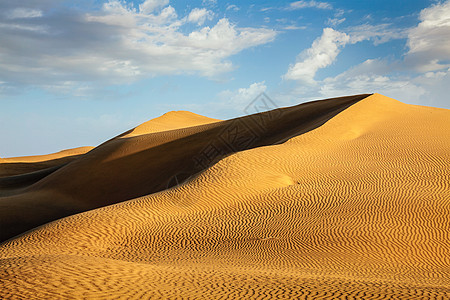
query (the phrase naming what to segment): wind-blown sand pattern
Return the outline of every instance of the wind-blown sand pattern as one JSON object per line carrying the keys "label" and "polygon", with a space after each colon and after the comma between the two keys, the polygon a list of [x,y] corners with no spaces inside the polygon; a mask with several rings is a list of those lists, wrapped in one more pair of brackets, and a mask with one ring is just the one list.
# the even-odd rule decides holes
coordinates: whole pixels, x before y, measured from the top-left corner
{"label": "wind-blown sand pattern", "polygon": [[[0,198],[2,204],[12,198],[39,201],[48,198],[48,207],[61,199],[68,206],[85,202],[99,206],[115,204],[69,216],[34,229],[2,244],[0,248],[0,298],[14,299],[71,298],[107,299],[114,298],[172,298],[212,299],[221,298],[289,299],[303,298],[324,299],[378,299],[385,298],[408,299],[450,299],[450,173],[450,135],[450,110],[408,105],[378,94],[314,102],[261,115],[254,115],[232,121],[208,121],[198,126],[188,123],[188,127],[165,131],[145,125],[149,133],[127,137],[132,131],[109,141],[12,196]],[[256,136],[252,141],[226,152],[226,143],[214,143],[219,135],[242,120],[255,126],[245,133]],[[191,161],[211,142],[222,150],[213,160],[214,164],[203,170]],[[184,174],[185,181],[167,189],[163,186],[175,175]],[[142,197],[119,203],[134,194]],[[17,215],[16,225],[26,218]],[[81,180],[84,174],[90,182]]]}

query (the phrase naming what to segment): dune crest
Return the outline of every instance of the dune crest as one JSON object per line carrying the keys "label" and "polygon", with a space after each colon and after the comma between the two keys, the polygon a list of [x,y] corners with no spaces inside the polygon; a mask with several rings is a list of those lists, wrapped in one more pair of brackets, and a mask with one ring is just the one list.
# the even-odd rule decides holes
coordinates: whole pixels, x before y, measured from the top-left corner
{"label": "dune crest", "polygon": [[1,177],[15,176],[23,174],[38,172],[45,173],[55,169],[74,160],[93,149],[94,147],[85,146],[71,149],[63,150],[52,154],[31,156],[17,157],[6,158],[0,159],[0,188],[4,186],[1,181]]}
{"label": "dune crest", "polygon": [[126,134],[120,137],[131,137],[139,135],[159,132],[178,129],[207,124],[213,123],[221,121],[221,120],[210,118],[187,111],[171,111],[161,116],[141,124],[130,131]]}
{"label": "dune crest", "polygon": [[[450,188],[448,167],[450,163],[449,110],[409,105],[378,94],[355,99],[334,99],[286,109],[280,118],[266,124],[265,136],[257,146],[230,153],[186,181],[159,192],[67,217],[42,226],[2,244],[0,248],[0,297],[84,297],[93,299],[112,296],[134,298],[162,297],[171,299],[232,297],[236,298],[299,299],[373,298],[442,299],[450,296],[450,249],[449,245],[450,235]],[[321,117],[326,106],[330,113],[329,103],[342,103],[349,101],[328,119],[315,120],[319,126],[307,127],[305,109],[310,117],[320,107]],[[193,140],[210,139],[208,133],[223,125],[225,121],[196,128]],[[301,121],[303,125],[294,131],[286,130]],[[279,126],[282,119],[287,125],[283,132]],[[145,183],[136,175],[133,180]],[[163,147],[163,153],[174,154]],[[180,171],[185,170],[177,163]]]}
{"label": "dune crest", "polygon": [[3,158],[1,162],[4,163],[30,163],[47,161],[66,157],[71,156],[84,154],[93,149],[95,147],[87,146],[79,147],[70,149],[62,150],[58,152],[44,155],[26,156],[19,157]]}

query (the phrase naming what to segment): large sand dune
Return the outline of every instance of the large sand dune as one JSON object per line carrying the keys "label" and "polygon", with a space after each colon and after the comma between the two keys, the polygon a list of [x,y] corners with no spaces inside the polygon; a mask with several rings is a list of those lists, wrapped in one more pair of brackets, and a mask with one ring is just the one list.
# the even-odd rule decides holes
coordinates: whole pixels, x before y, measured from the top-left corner
{"label": "large sand dune", "polygon": [[[408,105],[378,94],[319,101],[229,121],[201,120],[199,126],[189,122],[167,129],[147,124],[135,132],[131,131],[107,142],[14,195],[0,198],[1,210],[11,212],[15,217],[4,223],[7,214],[0,214],[4,239],[58,216],[55,212],[39,218],[43,211],[59,208],[67,214],[131,199],[127,201],[73,215],[44,225],[3,243],[0,248],[0,298],[88,298],[95,299],[120,298],[184,298],[201,299],[224,298],[286,299],[305,298],[332,299],[364,298],[450,299],[450,172],[450,137],[449,110]],[[40,222],[29,222],[28,217]]]}
{"label": "large sand dune", "polygon": [[[14,188],[10,187],[11,178],[3,179],[3,196],[0,200],[0,242],[40,225],[65,216],[157,192],[176,184],[205,169],[212,163],[229,154],[248,149],[278,143],[317,127],[336,114],[368,95],[360,95],[313,102],[256,115],[220,122],[216,120],[198,116],[184,112],[176,112],[157,118],[104,143],[68,164],[42,177],[41,172],[37,182],[29,181],[32,185],[16,188],[14,184],[21,181],[23,177],[15,178],[12,182]],[[171,130],[161,130],[165,127],[171,129],[171,123],[175,123],[179,129]],[[180,119],[185,119],[188,126],[180,129]],[[33,206],[33,210],[26,209]],[[194,127],[196,121],[199,125]]]}

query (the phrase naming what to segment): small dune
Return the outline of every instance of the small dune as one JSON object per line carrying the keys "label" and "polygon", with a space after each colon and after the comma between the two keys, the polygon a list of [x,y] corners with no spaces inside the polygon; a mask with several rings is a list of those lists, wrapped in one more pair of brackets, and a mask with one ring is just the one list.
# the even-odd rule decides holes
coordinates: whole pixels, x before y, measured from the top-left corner
{"label": "small dune", "polygon": [[55,153],[43,155],[31,156],[17,157],[7,158],[3,158],[1,162],[4,163],[33,163],[53,160],[72,156],[81,155],[93,149],[95,147],[84,146],[86,147],[80,147],[69,149],[63,150]]}
{"label": "small dune", "polygon": [[[449,110],[404,104],[379,94],[327,99],[226,121],[212,120],[188,113],[173,113],[174,127],[164,125],[164,119],[172,119],[170,114],[108,141],[14,195],[0,198],[0,212],[6,211],[15,218],[1,214],[3,240],[11,238],[0,246],[0,299],[60,299],[75,298],[98,299],[120,298],[135,299],[161,298],[170,299],[450,299],[450,172],[450,137]],[[182,128],[184,115],[189,119]]]}
{"label": "small dune", "polygon": [[84,154],[93,149],[95,147],[79,147],[77,148],[65,150],[55,153],[46,155],[32,156],[19,157],[5,158],[0,159],[0,178],[3,177],[12,176],[34,172],[63,165],[74,160]]}

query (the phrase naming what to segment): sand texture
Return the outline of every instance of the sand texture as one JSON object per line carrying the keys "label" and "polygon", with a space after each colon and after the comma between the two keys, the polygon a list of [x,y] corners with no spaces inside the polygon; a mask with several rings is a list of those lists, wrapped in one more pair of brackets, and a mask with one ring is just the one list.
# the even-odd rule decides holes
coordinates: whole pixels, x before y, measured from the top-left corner
{"label": "sand texture", "polygon": [[[0,299],[65,299],[76,298],[99,299],[144,299],[148,298],[183,299],[450,299],[450,110],[409,105],[378,94],[322,100],[227,121],[214,120],[184,112],[171,113],[148,122],[103,144],[25,188],[2,187],[9,194],[0,198],[0,219],[3,240],[12,238],[0,245]],[[183,128],[183,115],[188,120]]]}

